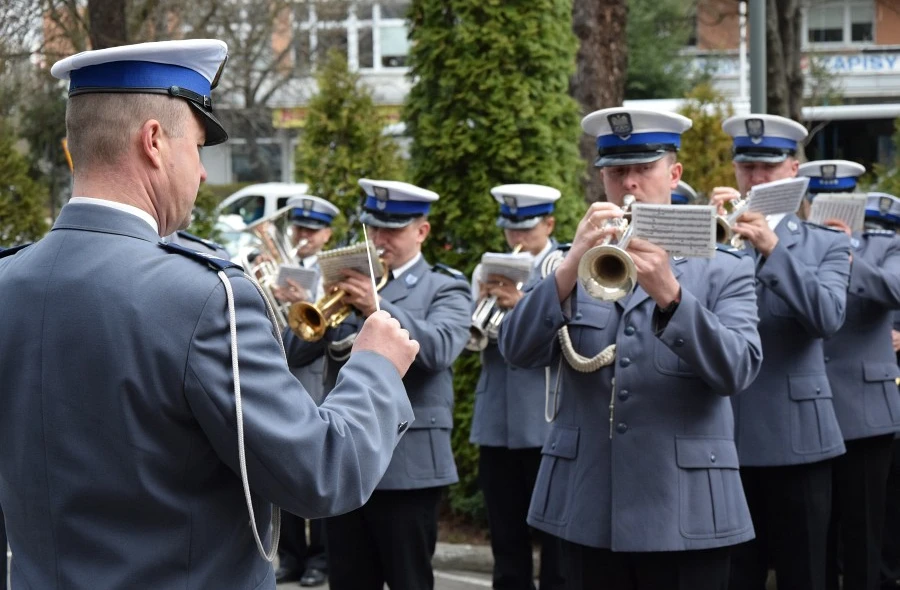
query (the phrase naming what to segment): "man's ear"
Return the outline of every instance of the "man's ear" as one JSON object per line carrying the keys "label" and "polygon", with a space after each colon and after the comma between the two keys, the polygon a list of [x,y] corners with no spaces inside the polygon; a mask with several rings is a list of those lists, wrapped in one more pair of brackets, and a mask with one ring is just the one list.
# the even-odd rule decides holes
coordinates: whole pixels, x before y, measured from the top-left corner
{"label": "man's ear", "polygon": [[149,119],[141,125],[139,132],[139,143],[141,152],[150,162],[156,168],[162,168],[161,144],[164,138],[161,124],[156,119]]}
{"label": "man's ear", "polygon": [[421,244],[426,239],[430,232],[430,223],[427,219],[423,219],[419,224],[417,228],[417,243]]}

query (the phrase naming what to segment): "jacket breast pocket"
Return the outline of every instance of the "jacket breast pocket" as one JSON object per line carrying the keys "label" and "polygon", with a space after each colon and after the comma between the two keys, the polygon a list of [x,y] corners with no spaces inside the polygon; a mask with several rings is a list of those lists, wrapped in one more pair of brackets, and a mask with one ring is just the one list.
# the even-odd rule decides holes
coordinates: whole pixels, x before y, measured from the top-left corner
{"label": "jacket breast pocket", "polygon": [[740,533],[752,526],[739,473],[738,455],[733,441],[729,439],[700,437],[683,438],[676,438],[676,455],[679,477],[680,526],[682,535],[689,538],[712,538],[728,536]]}
{"label": "jacket breast pocket", "polygon": [[559,525],[566,524],[574,486],[575,468],[580,432],[579,427],[569,426],[555,426],[551,431],[542,449],[542,460],[533,493],[530,513],[533,517],[545,522]]}
{"label": "jacket breast pocket", "polygon": [[821,453],[841,445],[843,441],[833,408],[832,393],[826,375],[822,374],[813,375],[789,375],[790,414],[792,443],[793,451],[799,454]]}
{"label": "jacket breast pocket", "polygon": [[404,436],[409,441],[406,445],[406,467],[408,475],[415,479],[429,479],[446,477],[453,474],[455,468],[450,441],[450,434],[452,427],[452,415],[450,409],[445,407],[415,408],[415,419]]}
{"label": "jacket breast pocket", "polygon": [[606,333],[610,321],[611,309],[609,304],[602,305],[580,299],[570,321],[568,322],[569,332],[575,349],[579,354],[590,357],[598,353],[608,344],[614,342],[615,335]]}
{"label": "jacket breast pocket", "polygon": [[887,427],[893,425],[900,424],[900,392],[897,387],[896,378],[900,376],[900,370],[895,363],[886,363],[868,362],[863,364],[864,386],[864,405],[867,425],[875,427]]}
{"label": "jacket breast pocket", "polygon": [[695,377],[696,375],[690,365],[682,359],[675,353],[661,340],[654,336],[654,363],[658,371],[663,374],[680,377]]}

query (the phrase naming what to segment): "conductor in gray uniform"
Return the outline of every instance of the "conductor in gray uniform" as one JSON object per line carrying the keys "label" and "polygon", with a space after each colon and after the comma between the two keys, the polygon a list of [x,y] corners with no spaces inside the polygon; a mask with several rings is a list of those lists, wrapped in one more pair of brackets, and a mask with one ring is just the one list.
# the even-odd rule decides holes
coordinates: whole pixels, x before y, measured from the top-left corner
{"label": "conductor in gray uniform", "polygon": [[66,131],[74,165],[73,199],[63,208],[50,233],[39,242],[0,260],[0,384],[0,495],[14,557],[12,588],[95,590],[99,588],[275,589],[274,570],[261,553],[273,557],[272,503],[311,518],[346,512],[363,504],[377,485],[413,415],[401,379],[419,348],[386,313],[368,320],[329,400],[318,409],[288,369],[278,336],[257,286],[234,264],[159,240],[187,225],[200,182],[206,178],[199,149],[228,139],[213,113],[210,90],[228,52],[225,44],[212,39],[141,44],[81,53],[54,64],[51,74],[70,81]]}
{"label": "conductor in gray uniform", "polygon": [[[323,198],[312,195],[299,195],[288,199],[287,206],[292,208],[290,214],[290,240],[299,267],[318,271],[320,277],[315,290],[309,292],[293,280],[288,279],[288,284],[281,287],[272,287],[276,300],[292,302],[319,300],[324,292],[321,283],[321,275],[318,262],[318,254],[331,238],[333,221],[340,212],[338,208]],[[290,513],[282,514],[282,541],[279,549],[279,567],[276,571],[277,583],[297,581],[304,587],[312,587],[322,585],[326,582],[327,560],[324,535],[324,520],[314,519],[309,522],[309,542],[306,534],[307,524],[306,520]],[[324,397],[324,354],[302,366],[290,367],[292,371],[316,403],[320,404]]]}
{"label": "conductor in gray uniform", "polygon": [[[766,216],[750,211],[740,216],[732,229],[743,238],[756,267],[758,305],[764,361],[757,379],[747,391],[733,400],[741,475],[757,534],[756,540],[736,549],[732,565],[731,590],[764,590],[769,564],[774,566],[779,588],[823,590],[825,586],[826,542],[831,510],[832,459],[845,451],[824,362],[824,339],[834,335],[844,322],[850,261],[849,240],[844,233],[801,221],[796,214]],[[801,124],[775,115],[753,114],[728,118],[722,126],[734,139],[733,156],[738,189],[720,186],[712,190],[711,203],[717,205],[744,194],[760,183],[796,177],[799,165],[794,154],[807,132]]]}
{"label": "conductor in gray uniform", "polygon": [[[900,200],[888,194],[874,193],[867,197],[864,231],[852,232],[849,226],[839,220],[825,220],[825,224],[843,231],[850,236],[852,261],[845,322],[839,331],[825,342],[825,363],[834,398],[834,404],[847,452],[833,461],[833,504],[829,540],[828,585],[831,590],[838,590],[838,562],[845,590],[877,590],[879,582],[887,484],[894,434],[900,430],[900,396],[894,379],[900,377],[891,337],[894,311],[900,309],[900,239],[894,231]],[[858,163],[832,160],[808,162],[800,166],[799,174],[809,176],[813,201],[828,192],[852,192],[858,178],[866,169]]]}
{"label": "conductor in gray uniform", "polygon": [[[532,532],[527,523],[527,513],[541,458],[540,451],[550,427],[545,418],[545,399],[556,378],[555,367],[523,368],[509,364],[501,356],[495,341],[490,339],[481,353],[482,368],[476,388],[470,442],[479,445],[479,482],[485,498],[493,558],[493,588],[510,590],[533,590]],[[560,198],[560,191],[552,187],[530,184],[508,184],[492,188],[491,193],[501,206],[497,225],[502,228],[508,245],[533,256],[532,277],[537,281],[542,261],[557,245],[552,235],[555,226],[554,203]],[[524,295],[514,282],[503,275],[485,274],[480,264],[473,273],[473,289],[480,292],[480,299],[496,297],[495,312],[512,309]],[[541,535],[540,588],[544,590],[564,587],[559,554],[559,539],[551,535]]]}
{"label": "conductor in gray uniform", "polygon": [[[624,195],[634,195],[638,202],[667,205],[683,170],[675,154],[691,121],[680,115],[624,108],[595,111],[581,122],[586,132],[597,138],[600,172],[609,202],[592,204],[578,226],[571,248],[557,269],[534,286],[501,323],[499,349],[509,362],[522,367],[562,366],[558,411],[542,450],[543,457],[527,520],[532,526],[561,538],[567,589],[625,589],[720,590],[727,585],[730,547],[753,538],[754,532],[740,482],[730,397],[749,386],[762,363],[758,336],[752,258],[722,248],[711,258],[672,259],[667,252],[645,240],[633,239],[626,248],[636,267],[636,289],[612,303],[592,298],[576,279],[578,263],[586,251],[613,233],[606,223],[621,216]],[[561,346],[557,333],[567,327],[571,346]],[[579,357],[595,358],[598,369]]]}
{"label": "conductor in gray uniform", "polygon": [[330,589],[335,590],[381,590],[386,583],[391,590],[426,590],[435,586],[431,561],[436,546],[438,504],[445,487],[459,480],[451,449],[453,394],[451,367],[467,341],[472,305],[468,282],[463,274],[439,264],[429,265],[420,250],[431,229],[427,216],[438,194],[404,182],[360,179],[366,198],[361,219],[390,272],[391,280],[376,294],[368,276],[346,269],[344,279],[325,288],[344,290],[344,301],[357,311],[335,328],[328,329],[321,341],[308,343],[290,333],[285,336],[290,364],[301,364],[327,351],[325,389],[332,392],[349,343],[354,340],[360,321],[374,312],[377,303],[392,315],[421,345],[419,353],[404,380],[416,419],[398,448],[388,469],[369,501],[361,508],[326,521]]}

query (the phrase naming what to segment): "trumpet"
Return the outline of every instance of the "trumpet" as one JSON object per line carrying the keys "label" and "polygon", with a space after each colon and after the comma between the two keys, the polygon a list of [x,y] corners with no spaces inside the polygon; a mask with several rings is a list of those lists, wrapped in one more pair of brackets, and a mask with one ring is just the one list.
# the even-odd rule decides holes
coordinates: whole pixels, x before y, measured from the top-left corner
{"label": "trumpet", "polygon": [[[508,310],[502,309],[497,306],[497,295],[480,298],[472,317],[470,328],[470,336],[465,347],[468,351],[479,352],[486,348],[490,340],[496,340],[499,331],[499,327]],[[518,244],[512,249],[512,254],[517,254],[522,250],[523,244]],[[516,288],[521,289],[522,284],[518,283]]]}
{"label": "trumpet", "polygon": [[616,234],[607,238],[600,244],[589,249],[580,259],[577,272],[578,280],[588,294],[597,299],[605,301],[616,301],[631,292],[637,279],[635,266],[631,256],[625,251],[633,233],[633,227],[629,221],[631,205],[636,201],[634,195],[625,195],[623,209],[626,217],[609,219],[604,223],[603,228],[616,228]]}
{"label": "trumpet", "polygon": [[723,203],[722,206],[726,211],[726,215],[716,217],[716,242],[722,244],[729,244],[734,247],[739,249],[743,248],[743,239],[738,235],[734,234],[732,227],[740,216],[748,210],[749,199],[735,199]]}
{"label": "trumpet", "polygon": [[[328,328],[334,328],[347,319],[353,312],[353,307],[342,302],[346,292],[340,289],[322,297],[316,303],[300,302],[291,305],[289,315],[289,324],[293,332],[306,341],[313,342],[320,340]],[[318,260],[323,269],[327,265],[342,257],[363,253],[372,257],[374,248],[369,241],[320,253]],[[384,260],[379,257],[377,261],[381,264],[382,273],[379,282],[376,286],[376,292],[387,284],[390,272]]]}

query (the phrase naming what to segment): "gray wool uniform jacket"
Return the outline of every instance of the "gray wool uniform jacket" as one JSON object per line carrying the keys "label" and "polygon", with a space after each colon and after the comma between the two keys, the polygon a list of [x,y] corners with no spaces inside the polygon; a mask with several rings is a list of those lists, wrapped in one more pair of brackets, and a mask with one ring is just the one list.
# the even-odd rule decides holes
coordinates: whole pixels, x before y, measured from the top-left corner
{"label": "gray wool uniform jacket", "polygon": [[[452,378],[452,366],[467,342],[471,308],[471,296],[468,283],[463,275],[449,276],[421,259],[398,278],[390,282],[380,291],[381,307],[399,322],[420,345],[419,353],[403,380],[415,415],[415,420],[395,451],[393,459],[377,489],[382,490],[416,489],[447,485],[459,481],[451,446],[454,397]],[[319,342],[306,342],[288,330],[283,334],[290,366],[301,366],[322,354],[326,355],[325,382],[326,400],[330,398],[339,370],[343,365],[342,355],[361,325],[361,317],[353,314],[336,328],[327,330],[325,335]]]}
{"label": "gray wool uniform jacket", "polygon": [[835,410],[844,440],[865,438],[900,431],[900,395],[895,380],[900,375],[892,345],[891,333],[895,311],[900,309],[900,238],[891,230],[878,230],[855,234],[851,241],[852,260],[848,294],[846,320],[840,330],[824,342],[825,360],[828,378],[833,392]]}
{"label": "gray wool uniform jacket", "polygon": [[576,352],[591,357],[612,344],[617,344],[615,363],[592,373],[581,373],[562,362],[559,412],[542,450],[543,456],[527,519],[532,526],[573,543],[621,552],[680,551],[729,546],[753,539],[754,532],[740,480],[729,397],[748,387],[760,369],[762,353],[758,337],[752,259],[719,250],[713,259],[673,259],[672,269],[682,288],[682,300],[663,330],[657,331],[657,306],[641,287],[615,304],[590,298],[580,285],[564,307],[559,303],[554,274],[541,281],[516,306],[500,327],[500,352],[515,365],[536,367],[558,362],[561,354],[556,332],[567,324]]}
{"label": "gray wool uniform jacket", "polygon": [[[500,353],[496,342],[491,341],[481,353],[481,370],[475,393],[475,402],[469,442],[480,445],[516,449],[542,447],[550,428],[545,418],[545,405],[548,386],[552,395],[556,383],[557,365],[550,367],[527,368],[519,367],[507,362]],[[538,280],[542,258],[536,261],[529,283]]]}
{"label": "gray wool uniform jacket", "polygon": [[836,333],[844,322],[850,266],[849,257],[849,238],[841,232],[800,221],[795,215],[788,215],[775,227],[779,242],[767,260],[750,250],[756,260],[757,294],[760,320],[759,329],[765,358],[758,377],[750,387],[733,401],[736,424],[736,440],[742,466],[782,466],[817,462],[843,454],[845,450],[835,411],[824,360],[824,339]]}
{"label": "gray wool uniform jacket", "polygon": [[[13,552],[12,587],[40,589],[157,588],[204,589],[275,589],[273,566],[261,558],[253,539],[239,471],[236,402],[232,379],[231,341],[225,289],[215,269],[199,255],[167,252],[150,226],[135,215],[90,203],[65,205],[50,234],[36,244],[0,260],[0,433],[0,499]],[[236,266],[224,270],[233,288],[247,468],[259,533],[269,538],[270,501],[304,517],[321,517],[350,511],[366,502],[388,465],[394,448],[413,415],[399,373],[385,357],[370,351],[353,356],[330,399],[319,409],[288,370],[276,332],[265,314],[261,295]]]}

